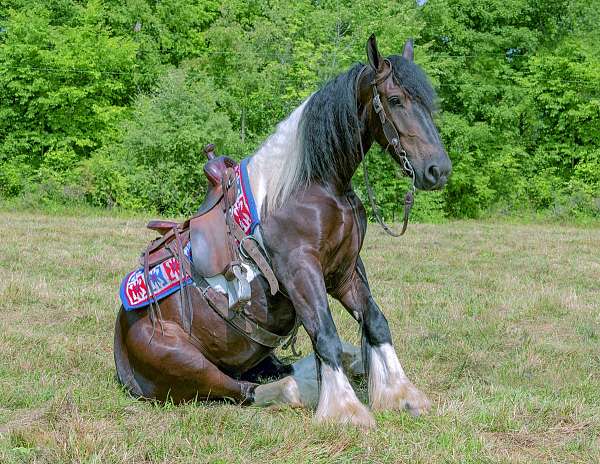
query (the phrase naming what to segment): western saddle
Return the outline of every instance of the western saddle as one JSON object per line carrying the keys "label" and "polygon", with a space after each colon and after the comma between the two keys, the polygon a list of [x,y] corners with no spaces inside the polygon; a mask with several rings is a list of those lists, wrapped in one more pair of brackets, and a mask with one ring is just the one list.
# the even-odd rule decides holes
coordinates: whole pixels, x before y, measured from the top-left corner
{"label": "western saddle", "polygon": [[[243,310],[251,298],[251,290],[243,264],[250,265],[259,270],[266,279],[273,295],[279,291],[278,282],[257,241],[251,236],[247,236],[233,218],[231,208],[236,199],[237,191],[236,178],[234,170],[238,163],[226,156],[215,157],[213,144],[208,144],[204,150],[208,160],[204,167],[204,172],[209,182],[206,197],[196,214],[182,223],[159,220],[150,221],[146,226],[162,235],[152,241],[142,254],[140,260],[144,269],[145,279],[149,283],[148,274],[151,268],[174,256],[180,262],[181,304],[181,319],[184,329],[191,334],[192,311],[188,286],[183,284],[189,276],[210,306],[230,324],[252,340],[269,347],[279,347],[287,337],[274,334],[259,326],[245,315]],[[229,284],[234,283],[237,289],[235,299],[215,289],[209,282],[221,275]],[[150,314],[154,321],[157,315],[160,321],[160,307],[156,301],[150,305]],[[184,250],[191,242],[191,260]],[[152,287],[147,285],[152,299]]]}

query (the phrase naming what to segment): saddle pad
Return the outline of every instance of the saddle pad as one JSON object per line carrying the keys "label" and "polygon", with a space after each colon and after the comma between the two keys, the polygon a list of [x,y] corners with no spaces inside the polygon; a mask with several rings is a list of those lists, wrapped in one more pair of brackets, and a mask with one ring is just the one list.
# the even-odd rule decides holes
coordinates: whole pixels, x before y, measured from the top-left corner
{"label": "saddle pad", "polygon": [[[129,273],[123,280],[120,287],[120,298],[125,310],[129,311],[146,307],[152,302],[157,302],[162,299],[180,289],[180,264],[177,258],[173,257],[150,269],[148,275],[153,292],[153,298],[150,298],[150,293],[148,290],[148,284],[144,276],[144,269],[140,268]],[[191,261],[191,248],[189,243],[184,249],[184,252]],[[183,285],[188,285],[194,281],[186,274],[183,280]]]}
{"label": "saddle pad", "polygon": [[242,229],[246,235],[252,234],[256,226],[260,224],[260,220],[257,211],[248,176],[247,168],[248,158],[241,161],[234,169],[235,170],[237,189],[236,194],[236,198],[232,206],[232,216],[235,221]]}

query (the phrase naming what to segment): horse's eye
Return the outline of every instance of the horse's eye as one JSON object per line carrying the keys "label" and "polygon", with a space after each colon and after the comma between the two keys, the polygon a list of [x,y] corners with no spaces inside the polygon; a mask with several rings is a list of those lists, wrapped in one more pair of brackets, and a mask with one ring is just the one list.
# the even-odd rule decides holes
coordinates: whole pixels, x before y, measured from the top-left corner
{"label": "horse's eye", "polygon": [[403,106],[402,103],[402,102],[399,97],[395,96],[391,96],[388,100],[389,104],[393,106]]}

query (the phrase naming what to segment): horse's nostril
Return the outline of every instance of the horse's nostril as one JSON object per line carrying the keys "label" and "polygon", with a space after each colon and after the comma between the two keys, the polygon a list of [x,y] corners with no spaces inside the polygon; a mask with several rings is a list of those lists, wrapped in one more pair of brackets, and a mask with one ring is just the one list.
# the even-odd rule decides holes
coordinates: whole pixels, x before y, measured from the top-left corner
{"label": "horse's nostril", "polygon": [[427,168],[425,175],[426,179],[430,185],[436,185],[439,180],[441,175],[440,170],[440,169],[437,165],[433,164]]}
{"label": "horse's nostril", "polygon": [[443,159],[437,159],[433,160],[429,160],[429,163],[425,165],[420,178],[421,182],[421,188],[429,190],[430,189],[435,189],[443,187],[446,183],[451,170],[451,166],[450,162]]}
{"label": "horse's nostril", "polygon": [[437,181],[440,177],[440,170],[438,166],[437,165],[433,165],[429,167],[429,172],[432,178],[437,182]]}

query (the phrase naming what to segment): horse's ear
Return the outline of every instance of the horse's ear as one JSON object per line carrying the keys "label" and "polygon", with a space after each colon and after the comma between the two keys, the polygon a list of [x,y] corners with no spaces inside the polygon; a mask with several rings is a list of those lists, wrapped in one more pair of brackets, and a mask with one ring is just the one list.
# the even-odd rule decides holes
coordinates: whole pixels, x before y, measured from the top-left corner
{"label": "horse's ear", "polygon": [[375,35],[372,33],[367,42],[367,54],[369,62],[371,66],[376,72],[380,72],[383,68],[384,64],[384,61],[378,50]]}
{"label": "horse's ear", "polygon": [[404,58],[410,61],[414,61],[414,46],[413,39],[409,37],[406,42],[403,49],[403,53],[402,54]]}

